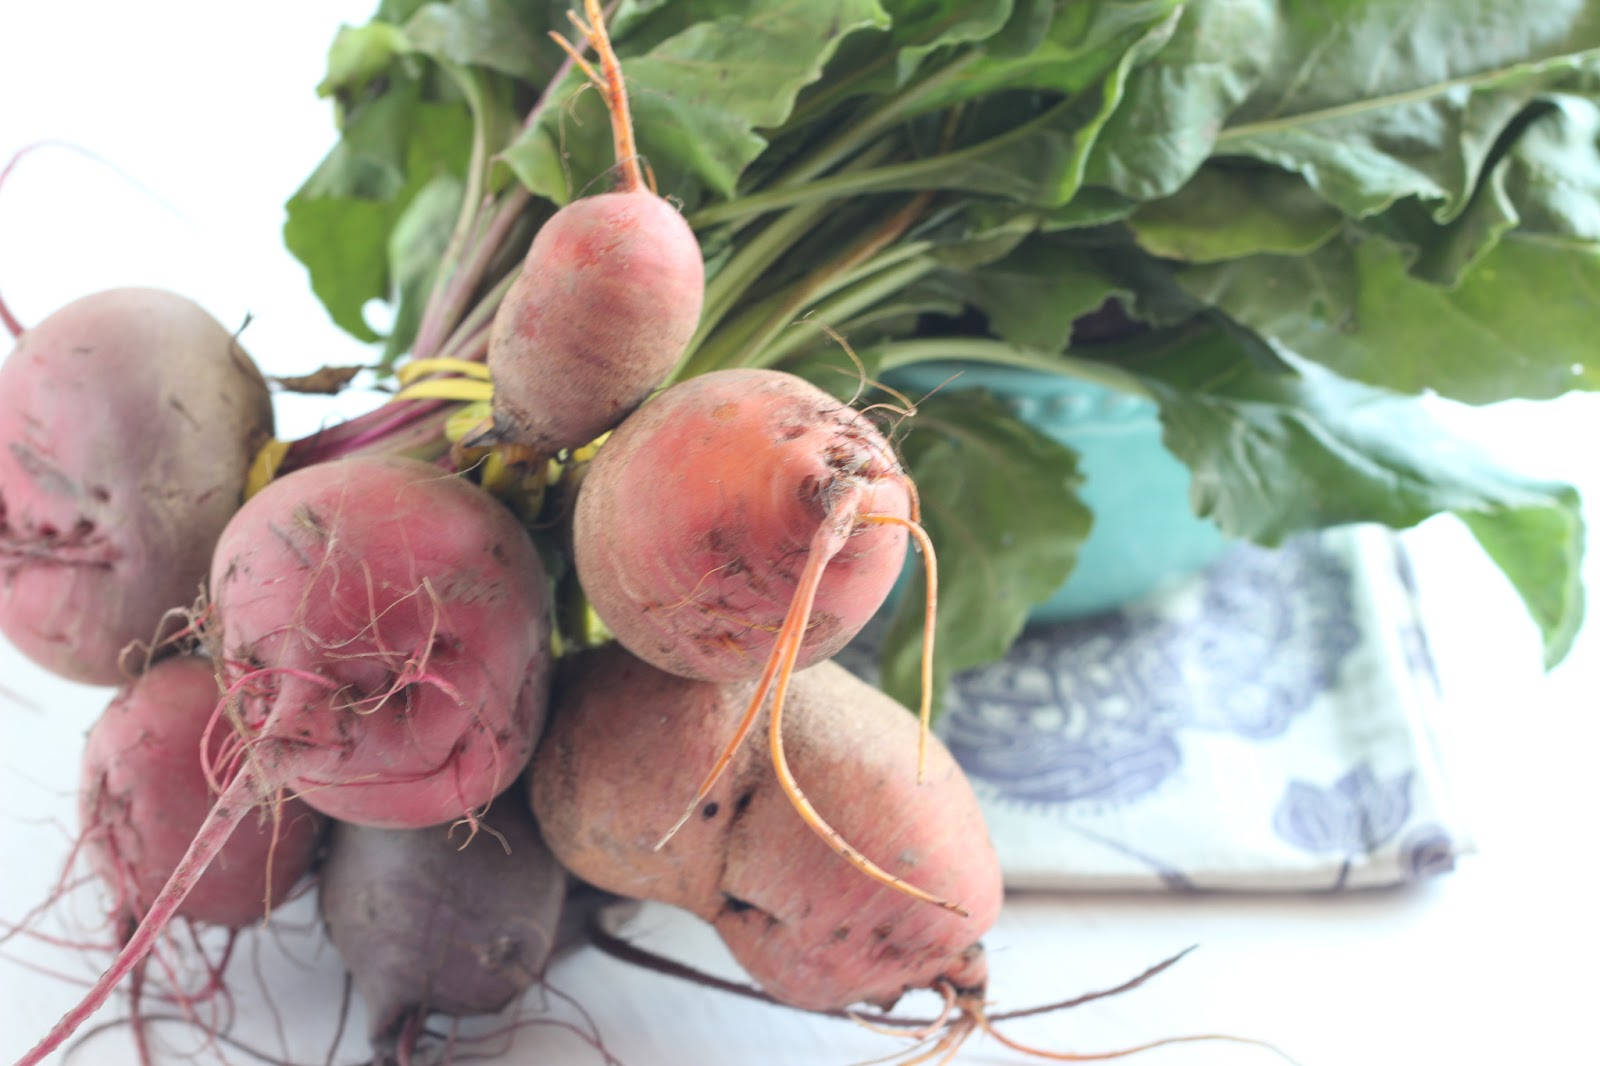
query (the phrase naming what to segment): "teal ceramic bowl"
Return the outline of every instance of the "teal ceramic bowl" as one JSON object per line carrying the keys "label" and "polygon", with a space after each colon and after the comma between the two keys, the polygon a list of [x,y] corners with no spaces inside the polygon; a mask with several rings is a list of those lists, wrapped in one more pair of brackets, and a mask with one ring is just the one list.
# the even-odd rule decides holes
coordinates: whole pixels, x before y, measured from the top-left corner
{"label": "teal ceramic bowl", "polygon": [[1021,419],[1077,452],[1084,480],[1078,492],[1095,517],[1070,579],[1032,614],[1033,621],[1057,621],[1107,610],[1146,596],[1164,584],[1205,567],[1227,545],[1227,539],[1212,522],[1194,516],[1189,503],[1190,471],[1164,447],[1155,402],[1069,377],[1019,369],[940,361],[899,368],[885,375],[886,383],[914,395],[925,394],[959,373],[939,390],[945,395],[979,387],[995,394]]}

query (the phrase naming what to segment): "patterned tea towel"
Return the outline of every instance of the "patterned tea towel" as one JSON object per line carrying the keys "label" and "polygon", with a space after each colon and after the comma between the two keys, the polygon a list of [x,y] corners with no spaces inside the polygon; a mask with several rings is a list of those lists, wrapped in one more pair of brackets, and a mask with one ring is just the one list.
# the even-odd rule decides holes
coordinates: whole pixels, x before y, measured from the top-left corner
{"label": "patterned tea towel", "polygon": [[[1448,870],[1472,845],[1452,808],[1427,720],[1438,703],[1438,683],[1428,652],[1402,547],[1388,530],[1357,526],[1299,539],[1274,552],[1239,544],[1202,574],[1136,605],[1091,618],[1029,628],[1005,661],[959,675],[953,680],[939,731],[969,774],[984,805],[1009,887],[1050,889],[1307,890],[1389,885]],[[851,666],[864,666],[865,649],[852,649]]]}

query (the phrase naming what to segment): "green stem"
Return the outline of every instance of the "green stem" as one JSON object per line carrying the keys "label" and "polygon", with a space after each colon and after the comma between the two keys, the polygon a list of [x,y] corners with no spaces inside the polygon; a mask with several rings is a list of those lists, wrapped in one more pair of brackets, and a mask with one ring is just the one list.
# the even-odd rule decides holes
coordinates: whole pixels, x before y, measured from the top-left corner
{"label": "green stem", "polygon": [[[890,246],[880,253],[851,270],[832,279],[826,284],[819,287],[813,295],[818,298],[828,296],[865,278],[873,276],[901,263],[922,257],[936,246],[931,241],[915,241]],[[931,258],[928,262],[930,267],[935,265]]]}
{"label": "green stem", "polygon": [[990,139],[957,151],[856,171],[845,172],[797,186],[781,186],[705,207],[689,218],[691,225],[697,229],[795,205],[834,200],[867,193],[942,188],[949,182],[951,173],[960,163],[984,157],[1009,142],[1027,137],[1057,119],[1059,111],[1074,104],[1069,98],[1020,126]]}
{"label": "green stem", "polygon": [[[831,205],[824,200],[795,207],[769,224],[740,248],[707,284],[699,327],[686,352],[667,384],[700,373],[709,365],[718,365],[720,360],[706,355],[705,350],[720,326],[754,284],[800,240],[814,229]],[[888,157],[894,149],[893,141],[884,141],[867,149],[850,166],[868,167]],[[727,343],[725,330],[722,343]]]}
{"label": "green stem", "polygon": [[896,242],[926,209],[929,194],[918,195],[861,237],[852,246],[809,273],[791,282],[786,289],[763,298],[696,354],[690,369],[702,371],[720,366],[761,365],[761,353],[793,324],[802,311],[857,279],[916,254],[922,245],[896,246]]}
{"label": "green stem", "polygon": [[1044,350],[1023,348],[994,339],[972,336],[948,336],[890,342],[872,349],[880,370],[885,371],[920,362],[939,360],[958,360],[1037,371],[1074,377],[1126,393],[1152,399],[1155,395],[1135,374],[1108,363]]}
{"label": "green stem", "polygon": [[854,172],[847,172],[814,181],[803,186],[774,188],[702,208],[688,219],[696,230],[715,224],[739,220],[771,211],[806,204],[825,204],[832,201],[866,193],[921,187],[917,181],[936,177],[947,168],[951,155],[915,160]]}
{"label": "green stem", "polygon": [[980,57],[980,52],[973,51],[952,61],[926,79],[906,88],[859,121],[842,131],[800,163],[789,170],[771,188],[790,188],[807,184],[875,138],[913,115],[931,94],[959,76],[970,64]]}
{"label": "green stem", "polygon": [[[466,192],[457,224],[437,273],[412,350],[412,358],[426,358],[454,349],[462,335],[462,324],[454,322],[496,256],[500,254],[512,229],[532,200],[532,193],[518,181],[500,197],[486,221],[483,214],[491,205],[482,201],[490,170],[499,153],[489,153],[489,127],[490,109],[481,92],[482,86],[466,69],[454,64],[444,65],[466,95],[473,118],[473,137]],[[570,55],[557,66],[523,121],[521,133],[531,130],[551,97],[552,92],[574,65]],[[461,262],[475,233],[478,237],[471,259]],[[607,7],[608,14],[615,9],[615,1]]]}
{"label": "green stem", "polygon": [[511,271],[486,294],[461,321],[457,327],[439,349],[438,356],[448,358],[460,358],[464,346],[477,334],[483,331],[495,314],[505,295],[521,271],[517,269]]}
{"label": "green stem", "polygon": [[736,252],[707,284],[700,325],[688,351],[694,352],[723,320],[753,284],[799,240],[813,230],[820,217],[829,209],[825,202],[795,207],[775,220]]}
{"label": "green stem", "polygon": [[928,257],[899,263],[849,286],[839,286],[834,298],[818,302],[804,318],[773,332],[741,365],[768,367],[775,365],[811,341],[814,333],[806,326],[817,323],[839,329],[840,325],[854,316],[904,289],[937,268],[937,263]]}
{"label": "green stem", "polygon": [[789,290],[781,290],[741,306],[737,314],[728,319],[693,351],[691,357],[681,362],[673,380],[697,376],[710,370],[737,365],[738,354],[747,346],[751,338],[763,331],[772,320],[785,313],[791,302],[792,295]]}
{"label": "green stem", "polygon": [[[842,317],[840,321],[830,322],[838,333],[848,338],[886,322],[918,318],[925,314],[941,314],[952,316],[962,311],[961,306],[947,299],[932,296],[919,299],[906,298],[895,302],[879,302],[854,315]],[[785,359],[804,350],[802,345],[794,344],[780,358]],[[830,309],[819,309],[817,318],[828,313]],[[896,336],[910,336],[912,331],[900,331]]]}
{"label": "green stem", "polygon": [[489,163],[488,107],[479,84],[467,70],[446,62],[443,66],[466,95],[473,120],[473,135],[461,208],[444,254],[441,258],[412,349],[413,358],[427,358],[436,354],[460,307],[464,292],[458,276],[467,264],[462,263],[475,234],[483,229],[484,192]]}

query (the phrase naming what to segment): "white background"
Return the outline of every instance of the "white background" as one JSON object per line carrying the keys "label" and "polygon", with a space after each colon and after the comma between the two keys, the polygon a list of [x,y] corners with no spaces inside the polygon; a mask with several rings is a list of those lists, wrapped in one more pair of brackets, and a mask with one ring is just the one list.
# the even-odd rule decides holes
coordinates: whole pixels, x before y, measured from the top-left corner
{"label": "white background", "polygon": [[[1482,851],[1449,876],[1411,891],[1332,897],[1037,897],[1013,899],[989,942],[998,1007],[1024,1006],[1108,985],[1193,942],[1202,950],[1149,986],[1119,999],[1014,1027],[1014,1035],[1066,1051],[1107,1049],[1183,1032],[1229,1032],[1274,1040],[1309,1065],[1593,1061],[1598,1052],[1586,1022],[1599,988],[1600,920],[1595,919],[1595,758],[1600,749],[1600,639],[1592,625],[1564,669],[1541,677],[1535,636],[1517,601],[1456,525],[1436,520],[1413,535],[1449,693],[1442,727],[1451,771]],[[163,0],[149,4],[58,2],[0,5],[0,158],[41,139],[72,142],[115,164],[115,170],[63,148],[47,147],[22,162],[0,193],[0,291],[25,324],[80,294],[127,283],[169,287],[197,299],[230,326],[254,316],[244,342],[270,372],[291,373],[368,355],[328,322],[280,239],[281,205],[333,142],[330,108],[314,96],[327,44],[340,21],[365,21],[370,4],[338,0],[245,5]],[[592,1013],[612,1052],[629,1064],[850,1063],[893,1051],[897,1044],[849,1026],[752,1005],[583,954],[556,965],[551,981]],[[0,647],[0,920],[14,921],[47,896],[69,848],[78,744],[108,693],[60,683]],[[251,941],[230,973],[240,1020],[234,1033],[280,1061],[324,1062],[338,1026],[339,966],[318,937],[309,901],[291,909],[274,939]],[[1517,464],[1600,491],[1600,405],[1583,396],[1551,406],[1452,414]],[[0,1062],[14,1061],[70,1003],[104,958],[19,939],[0,944]],[[689,920],[653,909],[637,925],[656,945],[729,973],[716,940]],[[559,1066],[603,1061],[580,1042],[549,1027],[531,1027],[499,1062]],[[1150,1064],[1272,1063],[1267,1053],[1234,1045],[1189,1044],[1143,1055]],[[69,1061],[91,1065],[133,1062],[125,1033],[118,1028],[82,1046]],[[327,413],[325,404],[285,406],[283,430],[302,433]],[[1022,1062],[988,1042],[975,1042],[963,1062]],[[334,1062],[361,1062],[360,1013]],[[254,1061],[241,1051],[203,1046],[189,1061]],[[196,1052],[193,1032],[161,1029],[173,1052]],[[82,899],[61,914],[83,935],[93,909]],[[117,999],[96,1021],[118,1017]]]}

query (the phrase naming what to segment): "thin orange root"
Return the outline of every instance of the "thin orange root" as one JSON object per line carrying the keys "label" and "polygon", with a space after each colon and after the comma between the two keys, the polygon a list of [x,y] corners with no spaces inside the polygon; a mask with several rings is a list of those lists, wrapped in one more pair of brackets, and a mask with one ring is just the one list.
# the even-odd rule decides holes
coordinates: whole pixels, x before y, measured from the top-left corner
{"label": "thin orange root", "polygon": [[900,1061],[896,1066],[915,1066],[932,1061],[938,1055],[938,1066],[943,1066],[951,1061],[974,1030],[974,1025],[970,1018],[962,1017],[951,1026],[930,1049]]}
{"label": "thin orange root", "polygon": [[[797,616],[796,607],[803,588],[809,583],[819,583],[822,570],[838,550],[838,544],[830,551],[818,551],[818,542],[827,526],[826,521],[813,540],[805,568],[798,579],[796,595],[775,640],[774,645],[745,710],[734,733],[698,787],[693,798],[678,819],[655,845],[653,850],[660,851],[699,809],[750,733],[785,659],[784,649],[793,629],[791,624]],[[809,601],[799,622],[802,639],[804,627],[809,621],[810,605]],[[859,496],[857,491],[845,503],[850,504]]]}
{"label": "thin orange root", "polygon": [[734,733],[697,789],[693,798],[679,818],[655,845],[653,850],[660,851],[688,821],[699,808],[726,769],[752,729],[782,663],[781,650],[784,630],[780,629],[779,637],[758,681],[745,711]]}
{"label": "thin orange root", "polygon": [[[815,539],[780,641],[784,661],[775,684],[769,718],[769,744],[774,769],[780,784],[796,811],[811,829],[823,838],[834,851],[862,873],[907,895],[966,917],[969,913],[958,905],[941,899],[882,869],[851,845],[819,815],[800,789],[792,774],[783,747],[781,724],[783,705],[788,683],[793,672],[824,566],[838,550],[848,533],[847,528],[841,536],[836,525],[825,521]],[[819,551],[819,541],[831,541],[830,550]]]}
{"label": "thin orange root", "polygon": [[905,528],[916,541],[921,551],[925,569],[926,589],[924,612],[924,636],[921,660],[921,695],[919,709],[920,728],[916,778],[918,785],[924,781],[928,737],[931,731],[933,687],[933,658],[937,613],[937,562],[932,542],[925,530],[914,520],[886,514],[869,514],[861,516],[862,521],[884,524],[896,524]]}
{"label": "thin orange root", "polygon": [[[855,508],[864,490],[858,483],[840,497],[814,535],[791,602],[766,665],[732,739],[723,750],[683,814],[656,845],[657,851],[666,844],[699,808],[748,735],[770,690],[769,746],[774,770],[782,789],[803,821],[859,872],[912,897],[966,917],[968,912],[958,905],[942,899],[881,868],[854,847],[817,812],[796,783],[782,746],[782,712],[789,681],[794,673],[823,572],[847,540],[855,524]],[[888,516],[859,516],[876,521]]]}
{"label": "thin orange root", "polygon": [[622,172],[622,189],[631,192],[644,188],[645,180],[641,169],[621,67],[605,28],[603,11],[598,0],[585,0],[586,21],[575,12],[569,11],[568,17],[581,36],[595,52],[600,64],[599,70],[583,58],[575,45],[554,31],[550,31],[551,38],[562,47],[600,92],[605,101],[611,120],[616,161]]}

